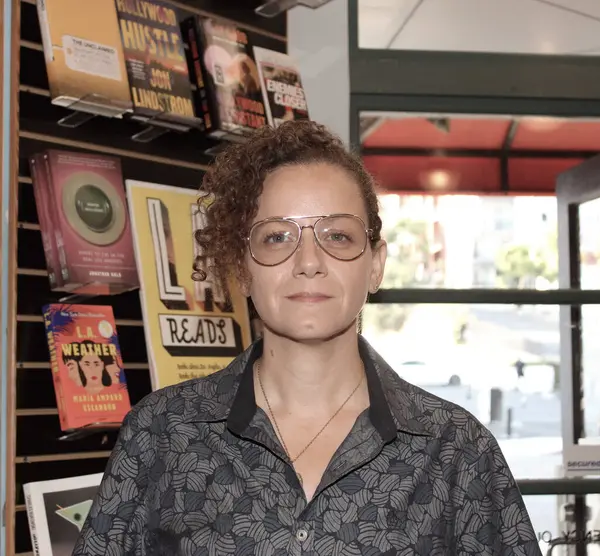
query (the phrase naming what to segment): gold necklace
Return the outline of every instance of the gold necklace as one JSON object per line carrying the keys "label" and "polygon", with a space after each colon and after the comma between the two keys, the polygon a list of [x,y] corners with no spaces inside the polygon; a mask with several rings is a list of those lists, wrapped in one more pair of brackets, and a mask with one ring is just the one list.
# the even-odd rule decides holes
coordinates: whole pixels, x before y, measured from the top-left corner
{"label": "gold necklace", "polygon": [[[306,451],[340,412],[356,392],[362,383],[364,376],[364,372],[361,376],[361,378],[358,384],[338,409],[305,447],[292,459],[291,456],[279,427],[262,383],[260,372],[260,364],[257,360],[256,365],[258,379],[261,390],[266,402],[271,418],[282,443],[284,449],[291,463],[294,464]],[[297,474],[300,484],[303,485],[303,481],[302,477],[298,472]]]}

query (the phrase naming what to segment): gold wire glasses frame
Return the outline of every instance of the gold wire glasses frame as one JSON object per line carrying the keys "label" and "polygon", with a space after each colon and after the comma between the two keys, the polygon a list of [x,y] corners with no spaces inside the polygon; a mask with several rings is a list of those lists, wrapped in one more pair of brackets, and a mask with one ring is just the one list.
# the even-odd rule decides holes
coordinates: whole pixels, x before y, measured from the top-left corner
{"label": "gold wire glasses frame", "polygon": [[[248,244],[250,254],[254,261],[263,266],[276,266],[283,263],[292,257],[296,252],[301,243],[302,235],[304,229],[309,228],[313,230],[314,239],[319,248],[328,255],[335,259],[348,262],[358,259],[365,252],[369,240],[372,236],[372,229],[368,228],[362,218],[354,214],[340,213],[316,216],[304,216],[272,217],[261,220],[252,225],[246,239]],[[336,255],[326,248],[319,237],[319,224],[326,220],[332,219],[342,219],[344,218],[351,219],[357,223],[364,234],[364,240],[359,252],[349,257],[344,257]],[[252,241],[256,231],[267,224],[277,222],[292,224],[297,229],[297,235],[292,250],[284,254],[281,259],[277,259],[277,262],[269,263],[265,262],[264,259],[257,255]],[[307,225],[303,225],[296,221],[304,219],[314,219],[314,223]]]}

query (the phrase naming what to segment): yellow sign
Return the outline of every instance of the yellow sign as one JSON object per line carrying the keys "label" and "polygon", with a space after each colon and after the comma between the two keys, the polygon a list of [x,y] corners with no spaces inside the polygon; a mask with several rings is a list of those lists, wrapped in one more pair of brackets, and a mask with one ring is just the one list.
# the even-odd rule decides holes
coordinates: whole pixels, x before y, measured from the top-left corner
{"label": "yellow sign", "polygon": [[209,374],[225,367],[250,344],[251,339],[247,301],[233,282],[221,288],[210,274],[206,280],[201,282],[192,279],[192,265],[196,256],[201,255],[200,248],[194,238],[194,231],[203,227],[205,217],[197,205],[198,192],[187,189],[126,179],[127,192],[137,266],[140,282],[143,317],[153,390]]}

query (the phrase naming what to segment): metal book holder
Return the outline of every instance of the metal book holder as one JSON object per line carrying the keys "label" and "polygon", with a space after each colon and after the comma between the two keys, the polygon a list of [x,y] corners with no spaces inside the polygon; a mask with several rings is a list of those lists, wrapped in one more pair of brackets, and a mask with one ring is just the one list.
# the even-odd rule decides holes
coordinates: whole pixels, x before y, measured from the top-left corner
{"label": "metal book holder", "polygon": [[117,430],[121,427],[122,423],[118,422],[96,422],[74,429],[67,431],[63,435],[59,437],[59,441],[75,441],[95,434],[102,433],[104,434],[104,438],[102,439],[101,444],[105,444],[108,440],[107,433]]}

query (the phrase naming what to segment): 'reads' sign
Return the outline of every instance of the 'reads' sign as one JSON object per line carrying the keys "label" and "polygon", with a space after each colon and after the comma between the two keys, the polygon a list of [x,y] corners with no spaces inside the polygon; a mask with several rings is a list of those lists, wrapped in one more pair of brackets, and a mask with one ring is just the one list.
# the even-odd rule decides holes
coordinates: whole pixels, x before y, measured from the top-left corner
{"label": "'reads' sign", "polygon": [[128,202],[132,225],[136,262],[140,279],[141,301],[153,390],[209,374],[225,367],[251,343],[251,336],[247,301],[233,282],[221,286],[209,273],[207,280],[200,282],[192,279],[192,263],[201,254],[193,233],[204,226],[204,216],[197,204],[198,192],[193,190],[126,179]]}

